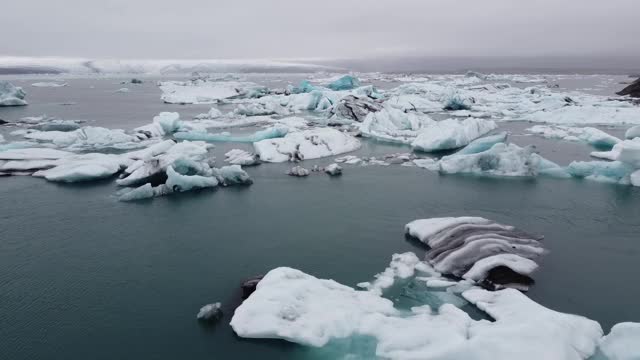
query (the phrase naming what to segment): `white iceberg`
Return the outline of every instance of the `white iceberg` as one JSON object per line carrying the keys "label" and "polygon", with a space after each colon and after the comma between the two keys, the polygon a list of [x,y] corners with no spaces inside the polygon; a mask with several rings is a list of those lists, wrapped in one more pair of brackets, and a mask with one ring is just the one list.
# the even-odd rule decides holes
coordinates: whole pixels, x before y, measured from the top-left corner
{"label": "white iceberg", "polygon": [[323,280],[290,268],[278,268],[270,271],[258,284],[256,291],[237,308],[230,324],[238,336],[249,338],[271,338],[282,339],[309,346],[320,347],[327,345],[332,340],[348,338],[355,335],[372,337],[375,341],[375,357],[395,359],[432,359],[511,360],[516,356],[523,360],[584,360],[594,353],[603,331],[598,323],[578,316],[559,313],[538,305],[516,290],[510,289],[495,292],[473,289],[462,292],[465,298],[494,318],[495,322],[473,320],[463,311],[450,304],[443,304],[435,314],[423,307],[417,307],[408,312],[396,309],[390,300],[380,297],[377,292],[355,290],[331,280]]}
{"label": "white iceberg", "polygon": [[43,177],[49,181],[64,182],[76,182],[89,181],[111,177],[123,169],[131,161],[118,155],[102,154],[95,153],[91,154],[76,155],[62,159],[57,161],[57,165],[49,169],[37,171],[32,175],[38,177]]}
{"label": "white iceberg", "polygon": [[31,86],[36,87],[47,87],[51,88],[64,87],[69,85],[65,82],[37,82],[32,84],[31,85]]}
{"label": "white iceberg", "polygon": [[318,128],[314,129],[291,132],[281,138],[258,141],[253,144],[256,152],[262,161],[271,162],[281,162],[313,159],[336,155],[356,150],[361,146],[360,142],[353,136],[332,128]]}
{"label": "white iceberg", "polygon": [[287,171],[287,175],[297,177],[305,177],[309,175],[310,175],[310,171],[307,169],[300,166],[296,166],[294,167],[293,167]]}
{"label": "white iceberg", "polygon": [[58,147],[74,151],[87,150],[95,150],[111,148],[118,149],[129,149],[144,146],[138,137],[127,134],[122,129],[109,129],[101,127],[86,126],[74,131],[36,131],[25,134],[24,137],[33,140],[44,142],[48,142]]}
{"label": "white iceberg", "polygon": [[224,166],[218,169],[214,169],[214,175],[218,177],[220,182],[223,186],[236,185],[249,185],[253,183],[253,181],[249,175],[244,171],[240,165],[227,165],[229,166]]}
{"label": "white iceberg", "polygon": [[18,148],[16,149],[9,149],[5,151],[0,151],[0,160],[52,160],[64,158],[73,155],[73,153],[54,149],[46,148]]}
{"label": "white iceberg", "polygon": [[287,126],[278,126],[278,125],[264,130],[256,131],[254,134],[234,136],[229,133],[224,133],[214,134],[206,132],[196,131],[182,131],[174,134],[174,138],[183,140],[215,142],[229,142],[252,143],[261,141],[266,139],[281,138],[287,134],[289,130]]}
{"label": "white iceberg", "polygon": [[223,115],[221,111],[214,107],[210,107],[212,108],[206,113],[200,114],[196,116],[195,115],[195,119],[215,119],[220,117]]}
{"label": "white iceberg", "polygon": [[254,83],[233,81],[211,81],[200,79],[186,82],[176,81],[171,81],[161,82],[159,86],[163,93],[161,98],[164,102],[176,104],[209,104],[240,95],[258,86]]}
{"label": "white iceberg", "polygon": [[513,144],[497,143],[488,150],[479,153],[471,154],[455,154],[443,157],[438,163],[438,170],[445,174],[466,173],[480,175],[518,177],[533,177],[539,174],[560,177],[568,177],[568,175],[562,167],[538,155],[533,147],[529,146],[523,148]]}
{"label": "white iceberg", "polygon": [[462,121],[451,119],[435,122],[420,131],[418,135],[411,144],[414,149],[427,152],[455,149],[468,145],[472,141],[489,132],[497,127],[494,121],[473,118],[469,118]]}
{"label": "white iceberg", "polygon": [[636,125],[628,129],[625,133],[625,138],[628,139],[640,138],[640,125]]}
{"label": "white iceberg", "polygon": [[7,106],[20,106],[27,105],[27,103],[24,99],[26,96],[26,94],[21,87],[17,87],[12,84],[8,81],[0,80],[0,107]]}
{"label": "white iceberg", "polygon": [[142,138],[151,138],[162,137],[166,135],[171,134],[179,130],[182,124],[179,113],[175,112],[162,112],[153,118],[153,122],[150,124],[135,128],[134,133],[140,134]]}
{"label": "white iceberg", "polygon": [[342,175],[342,167],[335,163],[334,163],[325,167],[324,170],[326,173],[332,176]]}
{"label": "white iceberg", "polygon": [[244,150],[238,149],[233,149],[225,153],[225,161],[233,165],[237,165],[248,166],[256,165],[260,163],[260,159],[256,154],[250,153]]}
{"label": "white iceberg", "polygon": [[216,303],[208,304],[202,307],[199,311],[196,317],[199,320],[211,321],[219,318],[222,316],[221,307],[221,302]]}
{"label": "white iceberg", "polygon": [[640,357],[640,323],[625,322],[614,325],[609,334],[602,339],[600,343],[600,351],[606,356],[608,360],[638,360]]}
{"label": "white iceberg", "polygon": [[546,138],[567,140],[568,141],[583,141],[595,147],[604,148],[610,148],[620,142],[621,140],[599,129],[591,127],[576,127],[562,126],[536,125],[525,130]]}

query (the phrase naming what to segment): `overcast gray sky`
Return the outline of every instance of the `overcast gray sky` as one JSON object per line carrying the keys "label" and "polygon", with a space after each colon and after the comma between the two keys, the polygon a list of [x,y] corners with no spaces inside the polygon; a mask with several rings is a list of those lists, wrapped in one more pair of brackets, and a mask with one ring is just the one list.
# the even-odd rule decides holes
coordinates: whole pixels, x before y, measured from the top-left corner
{"label": "overcast gray sky", "polygon": [[637,18],[640,13],[640,0],[342,0],[172,0],[23,0],[4,1],[0,8],[0,18],[4,35],[0,37],[0,55],[31,56],[54,56],[134,58],[304,58],[311,57],[334,58],[361,57],[376,55],[581,55],[640,55],[640,25]]}

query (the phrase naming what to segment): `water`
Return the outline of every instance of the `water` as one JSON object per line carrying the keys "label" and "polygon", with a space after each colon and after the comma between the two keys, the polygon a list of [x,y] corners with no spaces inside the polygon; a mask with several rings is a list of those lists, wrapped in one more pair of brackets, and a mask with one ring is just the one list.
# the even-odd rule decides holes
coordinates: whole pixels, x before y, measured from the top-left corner
{"label": "water", "polygon": [[[545,243],[551,253],[544,257],[529,295],[538,302],[555,310],[583,315],[600,322],[605,330],[620,321],[640,321],[635,271],[640,253],[640,189],[585,181],[542,178],[525,180],[480,178],[469,176],[443,176],[420,169],[396,166],[345,167],[344,176],[333,178],[323,174],[300,179],[284,175],[290,164],[266,164],[246,169],[256,182],[250,187],[215,189],[177,195],[136,203],[119,203],[113,196],[117,188],[111,180],[79,185],[56,184],[29,177],[0,178],[0,359],[239,359],[332,358],[331,354],[280,341],[238,339],[227,324],[240,300],[240,282],[279,266],[290,266],[322,278],[329,278],[353,286],[385,268],[394,252],[415,251],[420,257],[425,251],[404,239],[403,224],[418,218],[471,215],[482,216],[546,236]],[[75,80],[67,88],[47,89],[28,88],[31,106],[0,110],[0,117],[7,120],[44,113],[67,118],[84,118],[97,125],[131,128],[148,122],[157,112],[178,110],[184,118],[207,110],[209,106],[182,106],[161,104],[158,90],[150,80],[141,86],[119,85],[119,80]],[[517,144],[537,143],[543,155],[561,163],[588,156],[588,145],[553,141],[530,136],[511,136]],[[224,318],[215,326],[201,326],[194,317],[203,304],[222,301]],[[404,147],[368,141],[359,154],[379,154],[408,150]],[[516,135],[528,124],[500,124]],[[214,150],[219,160],[230,147],[249,148],[225,144]],[[124,86],[133,89],[129,94],[116,94],[110,92]],[[305,162],[306,167],[331,161],[327,159]],[[78,105],[60,106],[58,102],[73,101]],[[608,129],[618,135],[623,129]]]}

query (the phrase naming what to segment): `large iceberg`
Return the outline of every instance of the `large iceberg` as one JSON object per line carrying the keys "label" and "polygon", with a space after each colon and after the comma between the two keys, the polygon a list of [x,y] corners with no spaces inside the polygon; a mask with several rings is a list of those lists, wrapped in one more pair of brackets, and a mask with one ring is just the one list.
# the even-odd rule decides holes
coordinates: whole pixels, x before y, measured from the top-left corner
{"label": "large iceberg", "polygon": [[591,127],[576,127],[562,126],[540,125],[536,125],[526,130],[546,138],[561,139],[571,141],[583,141],[595,147],[602,148],[611,148],[621,140],[599,129]]}
{"label": "large iceberg", "polygon": [[[569,177],[564,168],[542,157],[536,153],[534,146],[520,147],[514,144],[497,143],[488,150],[477,153],[471,153],[455,154],[443,157],[434,167],[444,174],[466,173],[480,175],[498,176],[521,177],[536,176],[539,174],[560,177]],[[433,170],[434,166],[430,164],[425,164],[426,168]],[[421,166],[423,162],[416,162],[416,165]]]}
{"label": "large iceberg", "polygon": [[27,105],[27,103],[24,99],[26,96],[26,94],[21,87],[17,87],[12,84],[8,81],[0,80],[0,107],[5,106],[20,106]]}
{"label": "large iceberg", "polygon": [[361,146],[360,142],[355,138],[348,134],[332,128],[318,128],[314,129],[290,132],[285,136],[281,138],[258,141],[253,144],[256,152],[262,161],[269,162],[276,162],[295,161],[309,159],[313,159],[336,155],[356,150]]}
{"label": "large iceberg", "polygon": [[[375,352],[364,356],[394,359],[432,359],[511,360],[515,357],[524,360],[577,360],[586,359],[593,354],[602,335],[602,330],[598,323],[579,316],[559,313],[537,304],[518,291],[509,289],[494,292],[478,289],[465,290],[462,296],[492,317],[495,321],[473,320],[467,313],[451,304],[443,304],[434,312],[422,306],[403,311],[395,307],[393,302],[372,291],[359,291],[331,280],[322,280],[294,269],[282,267],[272,270],[258,283],[256,291],[237,308],[230,324],[238,336],[250,338],[271,338],[282,339],[313,347],[329,346],[333,340],[365,336],[374,339]],[[357,357],[363,354],[350,354]]]}
{"label": "large iceberg", "polygon": [[465,146],[477,138],[489,132],[497,127],[494,121],[474,118],[469,118],[462,120],[451,119],[436,121],[423,114],[407,113],[392,107],[386,107],[380,111],[369,113],[363,122],[358,127],[363,135],[384,141],[410,144],[414,149],[427,152],[454,149]]}

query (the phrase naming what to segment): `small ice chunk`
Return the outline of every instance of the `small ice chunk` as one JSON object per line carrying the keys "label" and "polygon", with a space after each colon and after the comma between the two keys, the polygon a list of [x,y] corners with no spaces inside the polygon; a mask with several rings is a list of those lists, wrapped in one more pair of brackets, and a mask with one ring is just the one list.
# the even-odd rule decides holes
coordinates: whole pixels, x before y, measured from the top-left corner
{"label": "small ice chunk", "polygon": [[310,171],[307,169],[300,166],[295,166],[288,170],[287,175],[292,176],[301,177],[305,177],[309,175],[310,175]]}
{"label": "small ice chunk", "polygon": [[243,170],[240,165],[229,165],[218,169],[217,174],[220,178],[221,182],[224,186],[233,185],[249,185],[253,183],[253,181],[249,175]]}
{"label": "small ice chunk", "polygon": [[567,168],[568,172],[574,177],[583,178],[590,180],[602,182],[624,184],[622,185],[630,184],[630,175],[634,172],[634,168],[628,164],[618,161],[573,161]]}
{"label": "small ice chunk", "polygon": [[326,173],[332,176],[342,175],[342,167],[335,163],[334,163],[325,167],[324,170]]}
{"label": "small ice chunk", "polygon": [[113,92],[118,93],[126,93],[130,92],[130,89],[126,88],[121,88]]}
{"label": "small ice chunk", "polygon": [[208,304],[202,307],[199,311],[197,315],[198,320],[208,321],[219,320],[222,316],[221,305],[220,301],[216,303]]}
{"label": "small ice chunk", "polygon": [[175,112],[161,112],[160,114],[154,117],[152,123],[134,129],[133,131],[141,135],[144,135],[143,138],[150,138],[161,137],[175,132],[179,130],[182,124],[179,113]]}
{"label": "small ice chunk", "polygon": [[221,111],[215,107],[211,107],[211,109],[206,113],[195,116],[195,119],[215,119],[220,117],[223,115]]}
{"label": "small ice chunk", "polygon": [[0,152],[0,160],[35,160],[58,159],[73,155],[73,153],[65,151],[58,150],[47,148],[26,148],[22,149],[11,149],[4,151]]}

